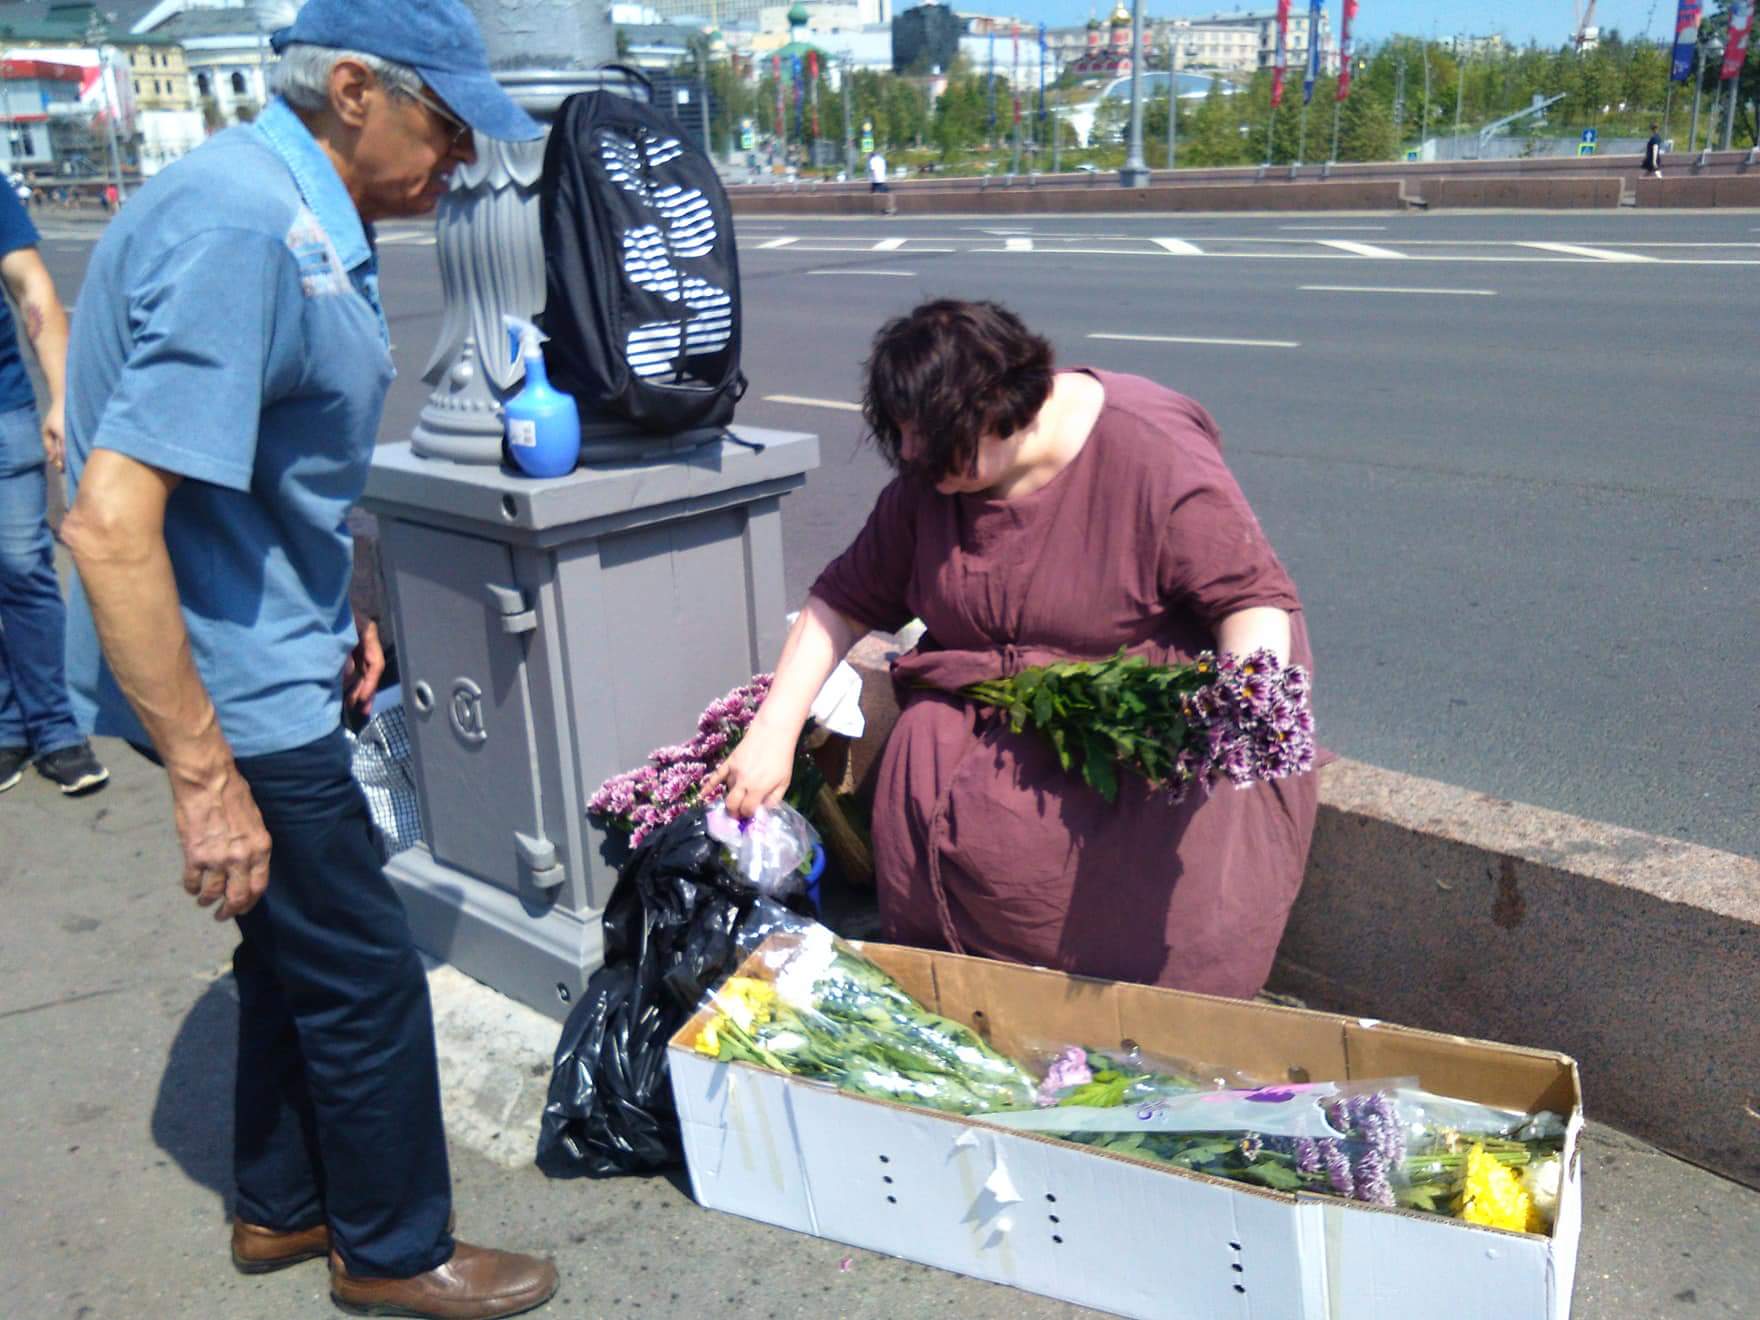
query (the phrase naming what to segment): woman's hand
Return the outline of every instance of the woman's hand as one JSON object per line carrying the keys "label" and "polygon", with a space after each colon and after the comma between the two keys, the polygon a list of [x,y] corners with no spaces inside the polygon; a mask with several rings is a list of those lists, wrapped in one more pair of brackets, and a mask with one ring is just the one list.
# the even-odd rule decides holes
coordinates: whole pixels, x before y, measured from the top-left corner
{"label": "woman's hand", "polygon": [[790,731],[766,720],[761,708],[742,739],[721,766],[705,781],[703,795],[706,799],[718,786],[726,787],[725,809],[737,818],[751,818],[760,807],[774,807],[782,801],[790,785],[800,730]]}

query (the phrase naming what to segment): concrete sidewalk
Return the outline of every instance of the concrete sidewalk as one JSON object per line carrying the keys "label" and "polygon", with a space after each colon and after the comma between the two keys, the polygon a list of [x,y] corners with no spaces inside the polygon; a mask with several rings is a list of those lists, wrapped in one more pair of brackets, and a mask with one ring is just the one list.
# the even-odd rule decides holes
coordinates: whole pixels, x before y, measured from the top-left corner
{"label": "concrete sidewalk", "polygon": [[[0,1228],[0,1290],[6,1314],[67,1320],[292,1317],[332,1315],[323,1268],[315,1263],[253,1281],[233,1274],[225,1252],[230,1154],[230,1084],[237,1005],[227,970],[234,934],[197,911],[177,886],[177,852],[162,775],[116,744],[101,744],[115,780],[101,795],[67,802],[33,773],[0,800],[0,888],[9,916],[0,937],[0,1054],[6,1064],[0,1147],[7,1210]],[[565,1280],[546,1316],[831,1316],[896,1320],[956,1313],[974,1320],[1031,1320],[1087,1314],[1072,1307],[698,1209],[682,1177],[551,1183],[529,1166],[528,1126],[543,1085],[545,1029],[495,994],[446,973],[436,978],[461,1235],[555,1255]],[[1599,1126],[1587,1139],[1585,1226],[1574,1314],[1593,1320],[1752,1314],[1760,1286],[1760,1196]],[[468,1047],[472,1031],[495,1058]]]}

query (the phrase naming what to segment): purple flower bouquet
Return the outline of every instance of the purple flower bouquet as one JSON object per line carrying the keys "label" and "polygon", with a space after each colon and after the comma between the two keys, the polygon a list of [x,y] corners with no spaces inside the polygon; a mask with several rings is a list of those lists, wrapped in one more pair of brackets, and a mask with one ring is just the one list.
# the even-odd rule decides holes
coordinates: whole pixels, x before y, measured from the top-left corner
{"label": "purple flower bouquet", "polygon": [[718,791],[705,795],[702,784],[740,742],[768,691],[773,676],[763,673],[710,704],[699,717],[696,736],[684,744],[661,747],[651,752],[643,765],[608,779],[588,800],[586,810],[610,828],[628,834],[632,848],[639,846],[650,834],[702,802],[715,802],[721,795]]}
{"label": "purple flower bouquet", "polygon": [[1075,773],[1110,802],[1117,798],[1120,769],[1129,770],[1179,802],[1195,784],[1208,789],[1224,778],[1239,788],[1312,770],[1315,760],[1310,678],[1303,666],[1281,664],[1271,652],[1262,650],[1243,657],[1205,652],[1189,664],[1161,665],[1123,653],[1101,662],[1067,662],[1030,668],[1013,677],[974,684],[962,690],[966,698],[1006,713],[1016,733],[1030,726],[1051,741],[1065,772]]}

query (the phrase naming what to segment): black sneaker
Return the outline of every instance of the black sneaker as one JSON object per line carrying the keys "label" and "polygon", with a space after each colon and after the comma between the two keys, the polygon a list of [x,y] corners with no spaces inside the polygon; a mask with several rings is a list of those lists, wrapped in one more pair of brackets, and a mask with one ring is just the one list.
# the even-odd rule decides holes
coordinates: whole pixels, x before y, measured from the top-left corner
{"label": "black sneaker", "polygon": [[4,792],[15,786],[21,779],[24,767],[30,760],[29,748],[19,747],[0,747],[0,792]]}
{"label": "black sneaker", "polygon": [[38,758],[35,763],[40,774],[58,785],[64,795],[76,795],[92,791],[104,785],[109,778],[109,773],[97,759],[88,741],[48,753]]}

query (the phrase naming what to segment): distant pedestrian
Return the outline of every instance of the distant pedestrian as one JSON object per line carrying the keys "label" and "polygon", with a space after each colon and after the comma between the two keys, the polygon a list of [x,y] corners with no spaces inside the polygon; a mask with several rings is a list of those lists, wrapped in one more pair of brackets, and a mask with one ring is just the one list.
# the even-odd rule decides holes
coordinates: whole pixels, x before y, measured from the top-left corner
{"label": "distant pedestrian", "polygon": [[113,215],[118,211],[120,200],[119,188],[113,183],[105,186],[103,193],[105,207],[107,212]]}
{"label": "distant pedestrian", "polygon": [[877,149],[868,157],[868,170],[871,193],[884,193],[889,191],[888,182],[888,168],[885,156]]}
{"label": "distant pedestrian", "polygon": [[[17,328],[4,301],[0,299],[0,793],[16,785],[33,758],[40,773],[70,795],[95,790],[109,779],[74,718],[65,672],[66,609],[54,563],[54,542],[47,520],[47,465],[62,467],[68,318],[37,247],[38,233],[12,188],[0,188],[0,273],[24,324]],[[20,329],[37,356],[48,391],[47,408],[39,419],[36,396],[20,350]]]}
{"label": "distant pedestrian", "polygon": [[1663,145],[1658,125],[1653,123],[1651,127],[1652,131],[1644,149],[1643,172],[1650,177],[1660,178],[1662,174],[1661,167],[1662,163]]}

